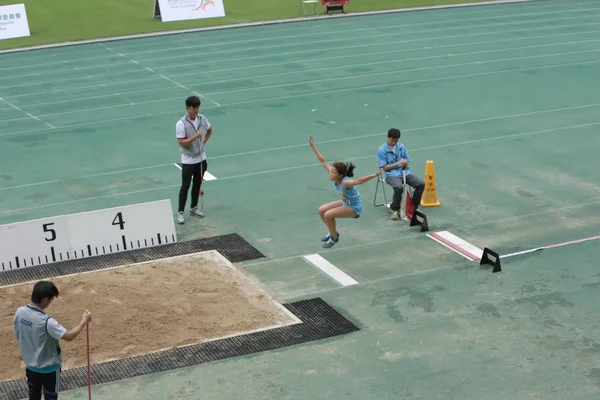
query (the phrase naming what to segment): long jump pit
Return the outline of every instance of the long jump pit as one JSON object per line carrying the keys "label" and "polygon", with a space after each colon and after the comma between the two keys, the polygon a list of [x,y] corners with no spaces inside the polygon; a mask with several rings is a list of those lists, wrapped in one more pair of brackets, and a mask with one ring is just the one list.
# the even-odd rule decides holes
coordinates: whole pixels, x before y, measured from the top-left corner
{"label": "long jump pit", "polygon": [[[3,361],[0,365],[0,400],[27,398],[24,367],[13,328],[14,311],[29,302],[33,285],[39,279],[51,280],[58,287],[60,294],[46,311],[68,330],[78,325],[86,308],[93,314],[89,329],[92,384],[103,383],[286,347],[353,332],[360,329],[319,298],[315,298],[282,305],[261,288],[256,280],[239,269],[218,251],[210,250],[172,257],[109,267],[66,275],[71,270],[78,271],[77,266],[69,268],[69,262],[60,265],[52,278],[31,279],[33,266],[10,275],[10,280],[20,282],[0,287],[0,301],[3,306],[0,315],[0,352]],[[63,364],[61,379],[61,391],[87,386],[87,356],[86,329],[72,342],[61,341]]]}
{"label": "long jump pit", "polygon": [[[87,309],[93,314],[89,329],[91,363],[98,363],[212,341],[219,339],[301,323],[299,319],[260,288],[255,280],[238,270],[216,250],[201,253],[60,277],[52,280],[61,292],[46,311],[68,330],[80,324],[82,313]],[[8,339],[0,341],[0,351],[3,361],[0,365],[0,381],[23,377],[25,366],[21,359],[13,329],[13,315],[17,308],[29,302],[34,281],[0,288],[0,300],[4,311],[0,323],[1,337]],[[64,370],[87,365],[86,329],[74,342],[61,342]]]}

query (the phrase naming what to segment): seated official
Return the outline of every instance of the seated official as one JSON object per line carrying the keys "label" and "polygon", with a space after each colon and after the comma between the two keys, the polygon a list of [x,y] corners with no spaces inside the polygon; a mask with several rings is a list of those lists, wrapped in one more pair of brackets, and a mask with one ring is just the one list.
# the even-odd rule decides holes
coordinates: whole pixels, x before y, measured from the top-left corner
{"label": "seated official", "polygon": [[425,185],[424,181],[412,173],[408,166],[410,162],[410,157],[404,145],[398,142],[401,132],[397,129],[393,128],[388,131],[387,138],[387,142],[378,149],[378,158],[379,168],[383,169],[386,177],[385,182],[392,186],[394,191],[392,201],[390,205],[392,212],[391,219],[396,220],[400,219],[409,220],[404,212],[399,216],[404,185],[402,173],[404,169],[406,178],[406,182],[414,191],[412,201],[416,210],[420,204]]}

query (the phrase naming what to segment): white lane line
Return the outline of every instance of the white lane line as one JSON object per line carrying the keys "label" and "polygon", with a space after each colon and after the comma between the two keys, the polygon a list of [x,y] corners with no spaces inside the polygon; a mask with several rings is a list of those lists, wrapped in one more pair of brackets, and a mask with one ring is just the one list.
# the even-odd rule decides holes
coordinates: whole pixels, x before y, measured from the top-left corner
{"label": "white lane line", "polygon": [[[203,180],[206,181],[218,180],[217,179],[217,178],[209,172],[207,171],[205,171]],[[180,170],[182,170],[182,168],[181,163],[174,163],[173,165]],[[0,190],[2,190],[1,188]]]}
{"label": "white lane line", "polygon": [[358,282],[318,254],[313,254],[311,255],[305,255],[304,258],[305,259],[342,285],[347,286],[358,284]]}
{"label": "white lane line", "polygon": [[152,73],[157,75],[166,80],[196,95],[209,101],[218,106],[220,106],[219,103],[205,96],[170,78],[159,72],[157,72],[152,69],[129,57],[119,52],[114,50],[103,43],[99,43],[99,45],[114,53],[118,54],[121,57],[137,65]]}
{"label": "white lane line", "polygon": [[[475,2],[433,6],[415,7],[375,11],[360,12],[348,14],[342,14],[323,16],[313,16],[301,18],[293,18],[244,23],[235,23],[227,25],[214,26],[210,27],[173,30],[111,37],[58,43],[45,45],[31,46],[4,50],[0,50],[0,54],[7,53],[16,53],[38,49],[61,48],[76,45],[106,42],[112,42],[122,40],[128,40],[140,38],[146,38],[167,37],[171,35],[178,35],[183,33],[206,32],[216,31],[216,32],[249,27],[259,27],[301,22],[318,22],[325,19],[330,20],[334,20],[348,18],[354,18],[358,16],[387,15],[397,13],[411,13],[418,11],[459,8],[466,7],[475,7],[480,5],[487,6],[498,4],[504,4],[535,3],[533,7],[522,6],[521,10],[538,9],[543,9],[547,8],[537,4],[537,0],[493,0],[491,1]],[[591,4],[596,5],[592,2],[574,2],[570,6]],[[569,10],[559,10],[558,12],[567,12]],[[337,25],[347,25],[342,22]],[[497,15],[497,17],[502,17],[502,15]],[[354,25],[350,22],[348,25]]]}
{"label": "white lane line", "polygon": [[[492,117],[428,126],[406,129],[407,132],[412,132],[450,127],[513,118],[581,109],[600,107],[600,103],[546,110]],[[0,187],[0,191],[16,189],[27,187],[57,183],[64,179],[66,181],[78,179],[85,179],[97,177],[165,167],[172,164],[156,164],[155,165],[133,168],[109,172],[59,179],[5,187]],[[496,140],[500,140],[506,138],[525,136],[533,134],[551,132],[556,130],[571,129],[590,126],[590,125],[577,125],[560,128],[555,128],[548,130],[519,133],[507,136],[498,136],[490,138],[478,139],[424,147],[418,147],[411,150],[413,152],[464,145],[481,141]],[[292,145],[221,155],[212,157],[212,159],[230,158],[303,147],[307,147],[307,143]],[[317,144],[336,143],[351,140],[356,140],[383,135],[386,132],[378,132],[369,134],[315,142]],[[178,163],[173,163],[176,167],[180,168]],[[356,160],[364,159],[369,157],[361,157]],[[597,123],[593,123],[591,126],[597,125]],[[290,167],[293,169],[302,167]]]}
{"label": "white lane line", "polygon": [[[514,68],[492,71],[446,76],[441,77],[393,82],[382,84],[359,86],[341,89],[335,89],[291,95],[273,97],[229,103],[218,106],[228,107],[277,100],[306,97],[325,94],[338,93],[383,87],[391,87],[419,83],[441,81],[464,78],[502,74],[513,72],[563,67],[599,63],[600,59],[594,60],[519,68]],[[284,84],[216,92],[210,94],[226,93],[284,87],[344,79],[345,80],[358,79],[366,77],[413,72],[423,70],[440,69],[480,64],[489,64],[515,60],[550,57],[574,54],[600,52],[600,49],[575,52],[557,53],[524,57],[508,58],[477,62],[455,64],[391,71],[379,73],[359,74],[350,75],[342,78],[338,77]],[[180,100],[180,97],[169,97],[133,103],[86,108],[65,112],[43,114],[42,117],[51,116],[57,116],[115,108],[139,106],[143,104]],[[11,122],[21,120],[25,118],[15,118],[1,121],[0,122]],[[9,132],[0,136],[14,135],[20,132]],[[151,114],[155,116],[166,113],[174,113],[170,112],[158,112]],[[90,122],[96,124],[103,121],[110,121],[110,118],[105,120]],[[69,125],[61,126],[63,129]],[[133,118],[138,116],[129,116]]]}
{"label": "white lane line", "polygon": [[[414,39],[406,39],[384,42],[380,41],[376,43],[362,44],[356,44],[348,46],[338,46],[335,50],[343,50],[348,49],[353,50],[366,47],[370,48],[392,44],[403,44],[415,42],[428,41],[445,40],[453,38],[459,38],[477,36],[498,35],[532,31],[578,27],[600,24],[597,22],[586,23],[565,25],[554,25],[541,27],[488,32],[480,32],[456,35],[447,35],[436,37],[430,37]],[[272,54],[260,54],[258,55],[230,58],[215,57],[208,60],[202,60],[203,65],[224,63],[229,64],[252,59],[268,58],[272,57]],[[41,81],[10,86],[1,86],[0,89],[8,89],[36,85],[40,86],[49,83],[86,79],[90,79],[93,76],[69,78],[55,79],[48,81]],[[194,61],[190,63],[180,64],[174,64],[173,61],[177,56],[165,58],[148,59],[144,61],[156,61],[165,59],[168,60],[168,65],[164,67],[159,66],[154,68],[155,71],[160,69],[169,68],[179,68],[196,64],[200,61]],[[303,50],[279,53],[279,56],[286,56],[310,53],[323,53],[324,48],[314,48],[307,50]],[[124,72],[122,73],[94,74],[94,78],[108,78],[124,74],[131,74],[131,72]],[[511,40],[528,40],[536,38],[534,37],[529,37],[525,38],[514,38]],[[459,46],[467,46],[471,43],[460,43]],[[378,37],[395,36],[390,34],[385,34]],[[211,68],[210,72],[219,72],[219,70]],[[443,46],[437,47],[433,46],[425,49],[447,47]],[[583,32],[579,34],[594,33],[593,32]],[[188,74],[179,74],[175,76],[190,75]],[[143,81],[143,79],[134,81],[136,82]],[[74,89],[81,88],[81,86],[73,88]],[[562,35],[569,35],[570,33],[564,34]],[[130,82],[130,80],[124,82]]]}
{"label": "white lane line", "polygon": [[25,114],[31,118],[38,121],[43,123],[49,127],[53,129],[55,129],[56,128],[52,125],[44,121],[28,112],[25,111],[19,107],[11,103],[4,99],[5,98],[0,97],[0,101],[4,102],[12,108],[17,110]]}
{"label": "white lane line", "polygon": [[[586,124],[562,127],[502,136],[481,139],[477,139],[453,143],[431,146],[425,148],[421,148],[421,150],[433,149],[457,146],[468,144],[485,142],[487,141],[508,139],[517,137],[554,132],[565,130],[569,130],[600,125],[600,122]],[[134,191],[113,194],[77,200],[48,204],[38,205],[31,207],[2,211],[0,211],[0,215],[16,213],[29,210],[38,209],[42,206],[45,208],[86,201],[123,196],[154,191],[176,188],[180,186],[179,184],[165,186],[145,189]],[[310,164],[255,172],[221,178],[220,180],[236,179],[250,176],[254,176],[280,172],[319,166],[322,164],[318,163]],[[361,160],[374,158],[377,156],[369,155],[370,156],[356,157],[352,160]],[[588,204],[595,204],[600,203],[600,201],[596,201]]]}
{"label": "white lane line", "polygon": [[[317,68],[312,68],[301,70],[246,76],[221,80],[211,80],[211,84],[224,83],[252,80],[265,77],[271,78],[277,76],[301,74],[305,75],[310,73],[324,71],[346,69],[358,67],[370,67],[376,65],[405,63],[409,61],[415,61],[436,59],[452,57],[459,57],[479,54],[505,52],[509,51],[540,48],[544,47],[561,46],[600,42],[600,39],[587,40],[564,42],[557,42],[539,45],[512,47],[487,50],[463,52],[430,56],[397,59],[365,63],[351,64],[347,63],[342,66],[338,66]],[[110,97],[117,95],[124,95],[152,91],[160,91],[170,87],[161,87],[128,91],[121,91],[118,93],[108,93],[108,94],[74,98],[64,100],[35,103],[28,103],[28,106],[35,106],[68,102],[77,102],[87,99]],[[220,72],[241,69],[246,70],[257,67],[262,67],[277,66],[281,64],[270,64],[260,65],[244,68],[229,68]],[[324,58],[305,61],[308,62],[314,62],[321,60],[352,57],[345,54],[345,56]],[[362,56],[378,54],[390,54],[387,52],[366,53]],[[198,75],[197,72],[182,74],[176,76]],[[404,49],[402,51],[420,50],[421,49]],[[25,95],[15,95],[10,97],[27,96]],[[94,84],[93,89],[99,86]],[[116,83],[112,83],[108,85],[116,85]]]}

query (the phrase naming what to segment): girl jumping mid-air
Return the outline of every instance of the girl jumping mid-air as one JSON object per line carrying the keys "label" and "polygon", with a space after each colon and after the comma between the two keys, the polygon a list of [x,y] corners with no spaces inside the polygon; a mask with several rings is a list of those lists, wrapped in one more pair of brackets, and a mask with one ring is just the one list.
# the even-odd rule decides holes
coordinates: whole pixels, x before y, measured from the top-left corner
{"label": "girl jumping mid-air", "polygon": [[380,169],[374,174],[351,180],[355,166],[351,163],[335,162],[333,166],[329,165],[325,159],[315,146],[312,134],[309,139],[309,143],[323,167],[329,172],[329,177],[334,183],[338,194],[342,199],[321,205],[318,210],[320,217],[329,229],[329,234],[322,239],[324,248],[329,248],[336,244],[339,240],[339,234],[336,229],[336,218],[359,218],[362,211],[362,200],[360,194],[355,186],[362,184],[378,176],[384,170]]}

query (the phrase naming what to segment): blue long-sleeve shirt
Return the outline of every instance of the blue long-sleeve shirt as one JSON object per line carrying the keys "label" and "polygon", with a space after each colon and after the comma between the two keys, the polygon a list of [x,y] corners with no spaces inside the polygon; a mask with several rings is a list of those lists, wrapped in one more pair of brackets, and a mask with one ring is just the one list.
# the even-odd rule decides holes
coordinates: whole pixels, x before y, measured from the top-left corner
{"label": "blue long-sleeve shirt", "polygon": [[[386,142],[378,150],[378,162],[379,168],[382,168],[386,165],[393,164],[403,159],[407,160],[409,162],[411,161],[408,153],[405,146],[401,143],[397,143],[394,148],[390,147]],[[400,165],[395,168],[389,171],[385,171],[386,177],[394,176],[398,177],[402,177],[402,170],[404,169],[405,175],[409,175],[411,172],[407,165],[406,169]]]}

